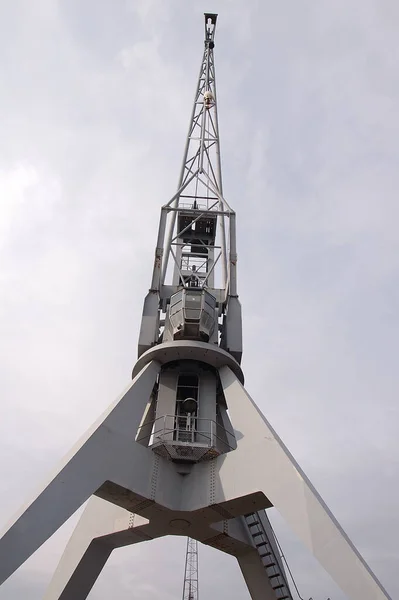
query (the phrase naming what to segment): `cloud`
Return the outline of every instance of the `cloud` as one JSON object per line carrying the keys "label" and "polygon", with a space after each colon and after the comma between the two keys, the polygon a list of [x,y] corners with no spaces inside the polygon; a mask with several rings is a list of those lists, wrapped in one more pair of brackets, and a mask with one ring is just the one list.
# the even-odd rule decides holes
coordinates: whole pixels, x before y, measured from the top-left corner
{"label": "cloud", "polygon": [[[247,387],[392,595],[399,592],[395,576],[399,461],[397,442],[398,267],[397,200],[398,81],[396,75],[397,9],[388,2],[282,3],[231,0],[212,3],[219,15],[216,54],[225,197],[238,213],[239,289],[244,311],[244,366]],[[0,99],[0,121],[3,143],[0,148],[0,344],[3,417],[0,422],[1,508],[4,522],[84,430],[126,385],[134,361],[143,298],[150,280],[159,209],[175,192],[202,46],[202,7],[176,0],[144,2],[57,2],[46,0],[35,6],[24,0],[0,7],[2,93]],[[116,552],[90,595],[98,600],[109,596],[163,598],[181,593],[185,540],[172,538]],[[73,525],[73,519],[0,589],[0,598],[41,598]],[[273,521],[304,597],[342,599],[338,591],[275,515]],[[202,595],[241,598],[246,594],[240,573],[231,558],[202,547],[200,557]]]}

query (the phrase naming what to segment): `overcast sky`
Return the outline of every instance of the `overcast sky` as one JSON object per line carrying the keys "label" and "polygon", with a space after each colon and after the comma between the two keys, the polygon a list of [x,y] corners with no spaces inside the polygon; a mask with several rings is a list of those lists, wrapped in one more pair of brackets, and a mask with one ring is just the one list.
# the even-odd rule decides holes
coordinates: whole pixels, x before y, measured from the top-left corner
{"label": "overcast sky", "polygon": [[[399,4],[394,0],[230,0],[129,0],[15,0],[0,2],[0,364],[2,418],[0,422],[0,518],[3,525],[71,445],[128,383],[135,356],[143,299],[149,286],[160,206],[175,192],[203,44],[203,11],[219,12],[215,47],[225,197],[238,214],[239,290],[243,306],[246,386],[393,598],[398,597],[399,525],[398,365],[399,335],[398,141],[399,137]],[[170,538],[115,552],[90,595],[90,599],[169,600],[181,597],[185,546],[184,538]],[[0,600],[41,599],[77,517],[72,519],[0,588]],[[286,528],[277,514],[274,522],[303,598],[345,600],[334,584]],[[234,559],[202,546],[200,554],[200,597],[239,600],[249,597]]]}

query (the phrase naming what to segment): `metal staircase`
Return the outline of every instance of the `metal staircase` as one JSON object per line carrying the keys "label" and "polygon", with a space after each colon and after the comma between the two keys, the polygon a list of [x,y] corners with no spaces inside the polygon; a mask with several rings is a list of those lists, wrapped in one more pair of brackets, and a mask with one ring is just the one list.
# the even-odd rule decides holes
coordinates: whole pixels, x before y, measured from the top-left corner
{"label": "metal staircase", "polygon": [[283,565],[274,537],[272,529],[265,512],[261,511],[245,515],[245,520],[249,533],[258,552],[276,596],[276,600],[293,600],[292,594],[288,585]]}

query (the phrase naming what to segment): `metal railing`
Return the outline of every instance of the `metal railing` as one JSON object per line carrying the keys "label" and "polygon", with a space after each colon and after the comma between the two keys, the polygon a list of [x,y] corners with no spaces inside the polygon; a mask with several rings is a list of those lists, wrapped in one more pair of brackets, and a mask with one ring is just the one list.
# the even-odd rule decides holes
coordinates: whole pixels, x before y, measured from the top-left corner
{"label": "metal railing", "polygon": [[148,446],[155,450],[159,447],[175,447],[196,449],[198,451],[193,453],[193,457],[201,458],[206,454],[208,450],[213,450],[215,455],[232,450],[235,446],[235,436],[214,420],[188,415],[164,415],[152,421],[145,424],[139,428],[136,441],[141,442],[148,439]]}

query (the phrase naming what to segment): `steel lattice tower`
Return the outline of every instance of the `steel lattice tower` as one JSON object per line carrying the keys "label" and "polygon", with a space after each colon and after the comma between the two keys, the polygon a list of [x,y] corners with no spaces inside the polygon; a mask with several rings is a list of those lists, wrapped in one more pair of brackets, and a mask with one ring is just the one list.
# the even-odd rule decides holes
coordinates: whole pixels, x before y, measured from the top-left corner
{"label": "steel lattice tower", "polygon": [[114,548],[170,535],[186,536],[236,557],[252,600],[293,600],[266,510],[274,507],[351,600],[390,600],[388,595],[266,418],[244,388],[244,375],[241,367],[242,345],[241,307],[237,289],[236,215],[224,197],[222,188],[214,56],[216,14],[205,14],[205,44],[177,192],[162,206],[150,289],[145,298],[132,383],[72,449],[36,496],[15,516],[0,539],[0,584],[4,581],[48,539],[79,507],[89,500],[47,590],[44,600],[85,600]]}
{"label": "steel lattice tower", "polygon": [[[217,111],[215,71],[213,50],[216,21],[216,15],[208,15],[205,30],[205,47],[200,70],[178,187],[179,193],[172,203],[174,208],[179,206],[190,210],[202,208],[217,214],[218,209],[223,213],[224,207],[221,173],[220,148]],[[219,214],[219,222],[221,230],[221,245],[208,244],[206,256],[207,261],[204,265],[204,244],[208,240],[202,239],[200,244],[196,245],[185,239],[182,231],[173,237],[175,227],[177,212],[172,213],[162,275],[163,284],[165,279],[169,256],[174,260],[173,284],[178,285],[180,281],[188,277],[193,266],[196,268],[201,285],[210,288],[214,287],[214,268],[221,258],[223,290],[227,290],[226,220],[225,214]],[[190,243],[184,246],[185,241]]]}
{"label": "steel lattice tower", "polygon": [[198,566],[198,541],[191,538],[187,538],[185,569],[182,600],[199,600]]}

